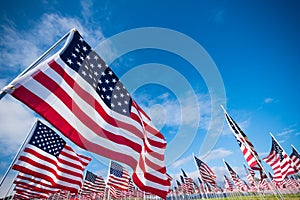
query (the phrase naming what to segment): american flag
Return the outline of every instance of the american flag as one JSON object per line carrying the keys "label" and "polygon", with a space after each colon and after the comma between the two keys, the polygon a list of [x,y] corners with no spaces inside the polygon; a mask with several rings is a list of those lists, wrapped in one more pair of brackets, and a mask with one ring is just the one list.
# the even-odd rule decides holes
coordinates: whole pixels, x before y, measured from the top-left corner
{"label": "american flag", "polygon": [[208,165],[206,164],[198,158],[195,155],[194,158],[196,162],[198,169],[199,172],[202,180],[205,182],[207,182],[211,184],[212,185],[216,185],[216,177],[214,173]]}
{"label": "american flag", "polygon": [[183,169],[181,169],[182,173],[183,173],[183,177],[184,183],[186,186],[186,193],[189,193],[190,194],[194,192],[193,181],[193,179],[187,176],[187,175]]}
{"label": "american flag", "polygon": [[224,184],[224,186],[227,191],[233,191],[234,187],[233,183],[232,183],[226,175],[224,175],[225,186]]}
{"label": "american flag", "polygon": [[59,189],[53,187],[51,183],[50,182],[40,178],[35,177],[31,175],[22,173],[20,171],[17,176],[13,182],[15,185],[20,186],[23,188],[25,188],[29,191],[33,191],[47,194],[51,193],[55,193],[59,191]]}
{"label": "american flag", "polygon": [[255,150],[253,145],[250,141],[247,136],[240,128],[237,124],[229,115],[224,109],[225,116],[226,120],[236,139],[243,154],[245,159],[250,167],[252,169],[260,171],[262,177],[262,170],[263,171],[260,164],[261,162],[256,151]]}
{"label": "american flag", "polygon": [[299,171],[300,171],[300,156],[298,152],[295,148],[295,147],[292,146],[292,152],[290,156],[291,159],[293,163],[296,170]]}
{"label": "american flag", "polygon": [[106,185],[104,179],[100,176],[98,176],[93,173],[89,171],[87,171],[86,174],[83,185],[81,190],[81,194],[98,193],[103,192],[105,189]]}
{"label": "american flag", "polygon": [[16,185],[14,189],[15,193],[15,197],[13,198],[26,199],[44,199],[49,197],[50,196],[49,193],[46,193],[34,191],[22,185]]}
{"label": "american flag", "polygon": [[164,155],[166,147],[166,141],[164,137],[155,127],[151,120],[146,114],[131,97],[128,92],[115,74],[105,63],[99,56],[83,39],[77,31],[72,30],[64,47],[57,53],[7,86],[5,91],[28,106],[46,119],[57,129],[76,144],[82,148],[93,152],[103,156],[126,164],[134,170],[132,177],[136,185],[144,191],[148,191],[161,197],[165,198],[169,190],[170,182],[166,174],[166,167],[164,163]]}
{"label": "american flag", "polygon": [[73,192],[78,192],[82,185],[83,171],[90,161],[92,159],[78,154],[76,154],[57,133],[41,122],[37,120],[31,133],[32,135],[18,159],[13,166],[13,169],[29,175],[49,181],[53,187],[67,190]]}
{"label": "american flag", "polygon": [[270,165],[273,170],[274,175],[273,178],[274,182],[278,182],[277,183],[281,182],[289,175],[296,173],[296,172],[292,164],[292,160],[290,158],[272,136],[272,145],[271,150],[268,156],[262,159],[266,162],[266,163]]}
{"label": "american flag", "polygon": [[205,193],[204,183],[203,183],[199,177],[198,176],[199,186],[202,193]]}
{"label": "american flag", "polygon": [[244,165],[244,167],[246,174],[248,180],[251,186],[255,186],[254,177],[255,176],[251,174],[248,168]]}
{"label": "american flag", "polygon": [[241,180],[238,175],[230,166],[225,160],[224,162],[226,167],[229,173],[232,180],[236,187],[242,190],[244,190],[245,185],[244,184]]}
{"label": "american flag", "polygon": [[108,186],[112,186],[117,189],[122,190],[128,190],[130,176],[127,170],[121,165],[111,160],[110,165],[108,179],[107,184]]}

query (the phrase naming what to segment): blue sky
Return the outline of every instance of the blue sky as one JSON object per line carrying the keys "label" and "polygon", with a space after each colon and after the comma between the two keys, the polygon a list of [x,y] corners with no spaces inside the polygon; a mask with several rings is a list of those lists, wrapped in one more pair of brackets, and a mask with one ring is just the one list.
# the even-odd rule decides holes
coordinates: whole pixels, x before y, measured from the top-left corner
{"label": "blue sky", "polygon": [[[261,158],[267,155],[271,147],[270,131],[289,155],[291,151],[291,143],[300,151],[300,105],[300,86],[298,82],[300,74],[300,25],[299,17],[300,2],[294,1],[168,1],[83,1],[14,1],[1,2],[0,11],[0,87],[5,86],[63,35],[73,27],[77,28],[83,36],[98,52],[119,76],[134,98],[149,115],[164,135],[171,149],[167,149],[167,172],[177,179],[182,167],[191,177],[196,177],[198,173],[191,154],[201,156],[210,152],[203,160],[216,172],[219,182],[223,181],[222,176],[227,173],[222,161],[223,157],[241,176],[245,177],[243,167],[244,159],[233,136],[228,128],[213,117],[212,110],[213,106],[218,107],[219,119],[225,120],[218,103],[224,102],[228,112],[250,138]],[[0,177],[2,177],[30,128],[38,116],[22,104],[8,95],[0,101]],[[184,36],[181,41],[161,35],[162,45],[158,48],[148,48],[139,43],[148,39],[137,36],[127,42],[121,41],[124,46],[137,45],[139,49],[120,55],[121,45],[109,39],[125,31],[142,29],[148,27],[155,27],[146,31],[151,45],[152,30],[164,30]],[[80,152],[94,157],[93,161],[89,166],[89,170],[106,177],[108,160],[91,154],[73,146]],[[189,61],[189,55],[196,59],[199,54],[199,62],[203,59],[213,60],[213,64],[201,67],[200,73]],[[189,40],[201,46],[203,51],[189,51],[178,53]],[[225,96],[217,95],[217,100],[211,90],[218,83],[223,83],[219,88],[224,88]],[[213,144],[217,142],[205,152],[200,149],[209,144]],[[168,40],[173,48],[169,51],[165,50]],[[104,46],[102,41],[108,41]],[[203,57],[202,52],[208,53]],[[271,169],[264,163],[268,170]]]}

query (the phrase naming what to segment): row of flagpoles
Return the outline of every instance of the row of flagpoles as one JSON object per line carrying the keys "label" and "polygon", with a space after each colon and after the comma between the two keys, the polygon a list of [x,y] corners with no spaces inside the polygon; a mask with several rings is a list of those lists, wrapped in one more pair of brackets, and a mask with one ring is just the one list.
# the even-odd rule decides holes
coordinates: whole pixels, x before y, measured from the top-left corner
{"label": "row of flagpoles", "polygon": [[[88,194],[99,195],[103,198],[110,198],[119,192],[127,191],[133,181],[137,188],[132,191],[140,191],[144,194],[152,195],[164,198],[172,198],[177,195],[197,193],[196,186],[193,179],[189,178],[182,169],[183,175],[181,182],[177,181],[177,186],[170,187],[172,178],[168,175],[164,161],[164,154],[166,147],[165,137],[157,130],[149,117],[136,103],[114,73],[99,56],[83,39],[77,30],[72,30],[61,39],[33,64],[1,91],[0,100],[7,92],[35,111],[75,144],[84,149],[116,161],[111,161],[109,173],[116,177],[109,177],[105,184],[104,179],[90,172],[86,172],[85,180],[82,176],[91,158],[76,153],[56,132],[38,120],[28,135],[1,182],[1,186],[10,169],[17,170],[19,174],[14,181],[14,194],[20,198],[30,197],[45,198],[54,198],[53,195],[65,191],[69,194],[83,196]],[[295,178],[286,178],[299,171],[300,160],[298,151],[293,147],[292,155],[288,156],[272,134],[272,147],[269,155],[263,160],[272,167],[274,174],[272,178],[264,168],[254,146],[246,135],[223,108],[226,120],[234,135],[249,167],[248,170],[257,170],[260,175],[260,185],[269,184],[274,192],[283,199],[280,187],[285,181],[294,181],[297,189],[299,185]],[[195,162],[200,172],[199,183],[199,190],[204,194],[203,198],[211,197],[210,192],[215,190],[214,194],[222,193],[223,189],[217,186],[215,174],[208,165],[194,155]],[[224,162],[236,189],[231,189],[233,185],[224,174],[226,190],[244,192],[248,187],[246,183],[241,180],[226,161]],[[68,40],[60,51],[43,62],[41,60],[64,39]],[[249,184],[254,187],[261,187],[253,184],[253,171],[249,171]],[[124,167],[116,162],[124,163],[133,169],[131,176]],[[123,180],[116,179],[117,176]],[[133,195],[130,190],[129,195]],[[96,184],[96,188],[92,187]]]}
{"label": "row of flagpoles", "polygon": [[[34,125],[30,133],[25,145],[17,159],[13,164],[12,169],[20,171],[14,181],[14,199],[35,198],[43,198],[56,199],[58,195],[62,197],[67,194],[68,198],[94,199],[99,198],[103,199],[115,198],[142,197],[146,194],[135,187],[126,168],[112,160],[109,169],[107,181],[91,172],[87,170],[83,181],[83,173],[91,158],[75,153],[73,149],[55,132],[39,120]],[[294,163],[293,170],[285,164],[280,162],[277,157],[274,161],[277,163],[271,182],[267,181],[264,176],[261,176],[259,182],[255,183],[254,178],[255,173],[253,169],[244,166],[249,184],[242,180],[226,161],[223,161],[230,176],[230,179],[224,174],[224,188],[217,185],[215,173],[207,164],[194,155],[194,159],[199,171],[199,185],[182,170],[181,182],[176,180],[177,185],[170,190],[168,196],[174,198],[186,195],[202,195],[203,198],[222,196],[227,193],[227,195],[240,195],[245,193],[272,192],[276,189],[272,183],[284,193],[294,191],[299,193],[300,184],[299,180],[293,177],[287,178],[287,176],[292,174],[299,170],[300,159],[294,147],[291,156],[282,155],[285,163],[288,157]],[[270,155],[263,159],[267,162],[275,163],[270,161],[275,156],[273,149],[280,148],[275,140],[273,140]],[[285,176],[279,175],[278,165],[285,166],[284,172]],[[173,178],[169,176],[170,180]]]}

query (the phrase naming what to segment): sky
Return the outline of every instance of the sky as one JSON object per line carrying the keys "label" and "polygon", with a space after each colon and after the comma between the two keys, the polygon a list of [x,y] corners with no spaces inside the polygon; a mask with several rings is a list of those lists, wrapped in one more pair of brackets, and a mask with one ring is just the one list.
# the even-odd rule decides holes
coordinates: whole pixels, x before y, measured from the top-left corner
{"label": "sky", "polygon": [[[300,151],[300,86],[299,82],[300,70],[300,22],[300,1],[232,1],[228,0],[210,1],[102,1],[83,0],[61,1],[18,1],[14,0],[0,2],[0,86],[3,88],[72,28],[76,28],[118,76],[136,101],[150,116],[153,122],[165,137],[167,142],[166,159],[167,171],[176,181],[182,168],[190,177],[195,178],[199,175],[193,158],[193,154],[205,161],[216,174],[218,183],[222,185],[224,175],[229,175],[223,163],[223,159],[229,163],[244,180],[245,174],[243,167],[244,158],[233,135],[227,125],[220,105],[224,106],[228,112],[247,135],[261,158],[267,156],[271,148],[271,132],[289,156],[292,144]],[[0,102],[0,177],[3,177],[31,127],[39,116],[27,107],[7,94]],[[109,160],[80,149],[65,138],[70,145],[77,151],[93,158],[87,169],[106,178]],[[15,171],[10,171],[1,189],[3,195],[15,175]],[[271,168],[263,162],[266,169],[272,172]]]}

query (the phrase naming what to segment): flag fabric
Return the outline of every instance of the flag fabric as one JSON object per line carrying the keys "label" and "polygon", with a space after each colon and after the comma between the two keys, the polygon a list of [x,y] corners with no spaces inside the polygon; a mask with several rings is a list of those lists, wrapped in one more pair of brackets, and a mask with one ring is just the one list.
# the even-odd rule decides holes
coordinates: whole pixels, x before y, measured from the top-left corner
{"label": "flag fabric", "polygon": [[166,147],[166,141],[164,137],[155,127],[151,120],[147,115],[137,104],[133,99],[115,74],[81,36],[76,30],[71,30],[66,43],[61,50],[20,77],[14,80],[10,85],[5,88],[5,91],[31,108],[48,121],[57,129],[76,144],[82,148],[93,152],[103,156],[126,164],[134,170],[132,177],[136,185],[144,191],[148,191],[161,197],[165,198],[169,190],[170,183],[166,174],[166,167],[164,163],[164,154]]}
{"label": "flag fabric", "polygon": [[290,158],[272,136],[272,145],[271,150],[268,156],[262,159],[266,162],[266,163],[270,165],[273,170],[274,175],[273,178],[274,182],[278,182],[277,183],[281,182],[289,175],[296,173],[296,172],[292,164],[292,160]]}
{"label": "flag fabric", "polygon": [[232,183],[226,175],[224,175],[225,186],[224,184],[224,186],[227,191],[233,191],[234,187],[233,183]]}
{"label": "flag fabric", "polygon": [[244,157],[251,169],[260,171],[261,175],[261,177],[263,177],[261,165],[260,166],[261,161],[253,145],[250,141],[246,134],[242,131],[235,121],[229,115],[224,108],[225,117],[227,122],[237,141],[240,148],[244,156]]}
{"label": "flag fabric", "polygon": [[205,193],[204,183],[203,183],[199,177],[198,176],[199,186],[202,193]]}
{"label": "flag fabric", "polygon": [[183,174],[183,177],[184,183],[186,187],[186,193],[189,193],[190,194],[194,192],[193,183],[193,182],[192,178],[188,177],[184,170],[182,168],[181,170]]}
{"label": "flag fabric", "polygon": [[13,166],[13,169],[29,175],[49,181],[54,188],[64,189],[73,192],[78,192],[82,185],[83,171],[90,161],[92,159],[85,156],[76,154],[57,133],[41,122],[37,121],[31,133],[31,137],[17,160]]}
{"label": "flag fabric", "polygon": [[216,186],[216,177],[214,173],[211,169],[212,168],[209,168],[207,164],[206,164],[195,156],[194,157],[194,158],[196,162],[198,169],[199,172],[202,180],[205,182],[207,182],[214,186],[215,184]]}
{"label": "flag fabric", "polygon": [[291,159],[293,163],[296,170],[299,171],[300,171],[300,156],[297,150],[292,146],[292,152],[290,156]]}
{"label": "flag fabric", "polygon": [[249,170],[248,172],[249,169],[244,165],[245,172],[248,180],[251,186],[255,186],[254,177],[255,176],[251,174]]}
{"label": "flag fabric", "polygon": [[26,174],[19,172],[17,176],[13,182],[16,185],[26,189],[29,191],[33,191],[47,194],[51,193],[55,193],[59,191],[59,189],[53,187],[51,183],[50,182],[43,179],[32,176],[33,175]]}
{"label": "flag fabric", "polygon": [[225,160],[224,162],[229,173],[232,180],[236,187],[240,189],[240,190],[244,190],[244,184],[241,180],[238,175],[230,166]]}
{"label": "flag fabric", "polygon": [[48,193],[38,192],[30,189],[23,185],[16,185],[14,189],[15,193],[15,196],[21,199],[42,199],[50,197]]}
{"label": "flag fabric", "polygon": [[81,190],[81,194],[96,193],[100,193],[104,191],[106,187],[106,185],[104,179],[100,176],[98,176],[93,173],[87,170],[84,182]]}
{"label": "flag fabric", "polygon": [[130,176],[127,170],[121,165],[111,160],[110,165],[108,178],[107,185],[112,186],[117,189],[122,190],[128,190]]}

